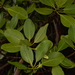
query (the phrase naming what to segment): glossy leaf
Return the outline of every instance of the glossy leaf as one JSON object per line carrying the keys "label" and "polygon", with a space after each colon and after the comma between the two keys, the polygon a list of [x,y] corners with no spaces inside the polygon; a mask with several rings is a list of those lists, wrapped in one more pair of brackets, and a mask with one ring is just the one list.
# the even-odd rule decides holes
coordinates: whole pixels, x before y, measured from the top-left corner
{"label": "glossy leaf", "polygon": [[69,30],[68,31],[69,38],[75,43],[75,26],[70,26]]}
{"label": "glossy leaf", "polygon": [[17,30],[13,29],[7,29],[4,33],[5,36],[9,42],[14,43],[20,43],[20,40],[24,40],[24,37],[22,33]]}
{"label": "glossy leaf", "polygon": [[68,14],[75,14],[75,4],[73,4],[64,8],[64,12]]}
{"label": "glossy leaf", "polygon": [[69,45],[65,42],[63,38],[59,41],[58,46],[58,51],[60,51],[66,49],[68,46]]}
{"label": "glossy leaf", "polygon": [[37,43],[41,41],[45,38],[48,25],[47,23],[45,26],[41,27],[35,36],[34,43]]}
{"label": "glossy leaf", "polygon": [[34,3],[32,4],[27,8],[27,12],[28,14],[33,12],[35,8],[36,7]]}
{"label": "glossy leaf", "polygon": [[43,41],[36,47],[36,62],[40,60],[47,52],[53,45],[53,43],[51,41],[47,40]]}
{"label": "glossy leaf", "polygon": [[63,5],[64,7],[69,6],[75,1],[73,0],[67,0],[67,2]]}
{"label": "glossy leaf", "polygon": [[50,66],[51,67],[59,65],[64,59],[65,58],[63,54],[59,52],[53,52],[48,55],[49,58],[48,59],[44,59],[42,60],[42,64],[45,66]]}
{"label": "glossy leaf", "polygon": [[55,7],[54,4],[54,0],[39,0],[40,2],[46,5],[50,6]]}
{"label": "glossy leaf", "polygon": [[31,46],[32,44],[26,39],[22,40],[21,39],[20,44],[28,45],[26,46]]}
{"label": "glossy leaf", "polygon": [[60,17],[62,24],[66,27],[70,27],[71,25],[75,25],[75,19],[72,17],[68,15],[60,15]]}
{"label": "glossy leaf", "polygon": [[20,50],[21,56],[24,60],[24,61],[28,62],[32,67],[33,59],[33,53],[31,49],[25,45],[22,45]]}
{"label": "glossy leaf", "polygon": [[61,7],[63,6],[61,5],[63,5],[68,1],[66,0],[55,0],[56,4],[58,8]]}
{"label": "glossy leaf", "polygon": [[23,70],[21,69],[26,69],[28,68],[24,65],[18,62],[14,62],[8,61],[8,63],[9,63],[17,67],[17,68]]}
{"label": "glossy leaf", "polygon": [[6,43],[8,44],[4,44],[1,46],[1,50],[2,49],[7,52],[14,53],[20,51],[20,46],[22,45],[17,44],[13,43],[15,44],[11,43]]}
{"label": "glossy leaf", "polygon": [[10,22],[10,28],[15,28],[16,27],[18,22],[18,18],[17,15],[15,16],[13,16]]}
{"label": "glossy leaf", "polygon": [[52,75],[65,75],[61,67],[59,66],[54,66],[56,67],[52,67]]}
{"label": "glossy leaf", "polygon": [[27,19],[28,18],[28,14],[27,14],[26,10],[21,7],[17,6],[14,6],[9,8],[4,8],[7,9],[8,13],[12,16],[16,16],[17,14],[18,18],[19,19]]}
{"label": "glossy leaf", "polygon": [[75,67],[75,63],[74,63],[70,60],[67,58],[66,58],[61,62],[61,66],[65,68],[74,68]]}
{"label": "glossy leaf", "polygon": [[28,37],[29,41],[31,40],[34,35],[35,31],[35,26],[33,22],[32,23],[31,19],[26,19],[26,20],[24,24],[24,33],[27,39]]}
{"label": "glossy leaf", "polygon": [[44,15],[48,15],[52,13],[52,9],[48,8],[36,8],[35,11],[36,11],[40,14]]}

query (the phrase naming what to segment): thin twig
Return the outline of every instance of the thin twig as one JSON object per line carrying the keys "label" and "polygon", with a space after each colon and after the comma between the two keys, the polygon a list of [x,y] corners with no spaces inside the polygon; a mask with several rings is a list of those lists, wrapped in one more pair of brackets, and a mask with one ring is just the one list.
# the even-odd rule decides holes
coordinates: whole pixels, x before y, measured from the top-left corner
{"label": "thin twig", "polygon": [[[15,73],[13,74],[15,75],[19,75],[21,70],[20,69],[16,69]],[[23,59],[20,59],[19,63],[23,63],[24,62]]]}

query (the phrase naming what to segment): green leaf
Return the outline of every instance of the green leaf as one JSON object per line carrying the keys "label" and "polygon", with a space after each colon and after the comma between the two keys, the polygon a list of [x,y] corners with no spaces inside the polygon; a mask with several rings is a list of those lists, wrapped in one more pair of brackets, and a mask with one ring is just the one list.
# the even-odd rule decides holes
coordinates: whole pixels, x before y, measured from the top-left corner
{"label": "green leaf", "polygon": [[3,17],[3,12],[1,12],[0,15],[0,23],[2,21]]}
{"label": "green leaf", "polygon": [[31,19],[26,19],[26,20],[24,24],[24,33],[27,39],[28,37],[29,41],[31,40],[34,35],[35,31],[35,26],[33,22],[32,23]]}
{"label": "green leaf", "polygon": [[0,28],[2,28],[6,21],[6,19],[4,17],[0,23]]}
{"label": "green leaf", "polygon": [[68,31],[68,35],[71,40],[75,43],[75,26],[70,26]]}
{"label": "green leaf", "polygon": [[32,66],[33,60],[33,53],[31,49],[25,45],[22,45],[20,51],[21,55],[25,62],[26,61],[27,62]]}
{"label": "green leaf", "polygon": [[4,44],[1,46],[1,50],[2,49],[7,52],[14,53],[20,51],[20,49],[21,45],[14,43],[6,43],[8,44]]}
{"label": "green leaf", "polygon": [[40,2],[46,5],[50,6],[55,7],[54,2],[54,0],[39,0]]}
{"label": "green leaf", "polygon": [[[0,55],[0,60],[4,58],[5,56],[1,54]],[[1,52],[1,53],[6,54],[8,52],[2,51]]]}
{"label": "green leaf", "polygon": [[40,60],[48,51],[53,45],[53,43],[51,41],[47,40],[43,41],[36,47],[36,62]]}
{"label": "green leaf", "polygon": [[20,40],[24,40],[24,37],[22,33],[17,30],[13,29],[7,29],[4,33],[5,36],[9,42],[14,43],[20,43]]}
{"label": "green leaf", "polygon": [[64,41],[71,47],[74,49],[75,48],[73,42],[72,43],[71,39],[64,37]]}
{"label": "green leaf", "polygon": [[75,25],[75,19],[72,17],[68,15],[60,15],[60,17],[62,24],[66,27],[70,27],[71,25]]}
{"label": "green leaf", "polygon": [[75,14],[75,4],[71,4],[73,5],[68,6],[63,9],[65,13],[70,14]]}
{"label": "green leaf", "polygon": [[33,12],[35,8],[36,7],[34,3],[30,5],[27,9],[27,13],[29,14]]}
{"label": "green leaf", "polygon": [[27,14],[26,10],[21,7],[17,6],[14,6],[9,8],[4,8],[7,9],[8,13],[12,16],[16,16],[17,14],[18,18],[19,19],[27,19],[28,18],[28,14]]}
{"label": "green leaf", "polygon": [[22,40],[21,39],[20,44],[28,45],[26,46],[31,46],[32,44],[26,39]]}
{"label": "green leaf", "polygon": [[52,75],[65,75],[61,67],[59,66],[54,66],[56,67],[52,67]]}
{"label": "green leaf", "polygon": [[20,31],[24,28],[24,25],[23,25],[19,27],[18,26],[17,30]]}
{"label": "green leaf", "polygon": [[34,43],[37,43],[41,41],[45,38],[48,25],[47,23],[45,26],[41,27],[35,36]]}
{"label": "green leaf", "polygon": [[18,62],[13,62],[9,61],[7,62],[15,66],[19,69],[26,69],[28,68],[24,65]]}
{"label": "green leaf", "polygon": [[62,7],[67,1],[68,0],[55,0],[56,4],[58,8]]}
{"label": "green leaf", "polygon": [[67,0],[67,2],[63,5],[64,7],[69,6],[75,1],[73,0]]}
{"label": "green leaf", "polygon": [[63,54],[59,52],[51,52],[53,53],[49,53],[48,57],[50,57],[48,59],[44,59],[42,60],[42,64],[45,66],[50,66],[51,67],[59,65],[64,59],[65,58]]}
{"label": "green leaf", "polygon": [[66,58],[61,62],[61,66],[65,68],[74,68],[75,67],[75,63],[74,63],[70,60],[67,58]]}
{"label": "green leaf", "polygon": [[52,9],[48,8],[37,8],[34,10],[43,15],[48,15],[52,13]]}
{"label": "green leaf", "polygon": [[69,45],[65,42],[63,38],[59,41],[58,46],[58,51],[60,51],[66,49],[68,46]]}
{"label": "green leaf", "polygon": [[18,22],[18,19],[17,14],[15,17],[14,15],[10,22],[10,28],[15,28],[16,27]]}

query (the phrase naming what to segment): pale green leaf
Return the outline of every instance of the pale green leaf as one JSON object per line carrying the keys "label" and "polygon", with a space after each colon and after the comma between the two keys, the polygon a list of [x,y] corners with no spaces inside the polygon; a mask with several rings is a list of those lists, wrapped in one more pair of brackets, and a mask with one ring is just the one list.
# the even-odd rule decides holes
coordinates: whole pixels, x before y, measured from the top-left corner
{"label": "pale green leaf", "polygon": [[31,49],[25,45],[22,45],[20,50],[21,56],[23,59],[23,60],[27,62],[32,66],[33,60],[33,53]]}
{"label": "pale green leaf", "polygon": [[26,10],[21,7],[17,6],[14,6],[9,8],[4,8],[7,9],[8,13],[12,16],[16,16],[17,14],[18,18],[19,19],[27,19],[28,18],[28,14],[27,14]]}
{"label": "pale green leaf", "polygon": [[68,15],[60,15],[61,23],[66,27],[70,27],[71,25],[75,25],[75,19],[72,17]]}
{"label": "pale green leaf", "polygon": [[54,2],[54,0],[39,0],[40,2],[46,5],[50,6],[55,7]]}
{"label": "pale green leaf", "polygon": [[24,40],[24,37],[22,33],[17,30],[13,29],[7,29],[4,33],[5,36],[9,42],[14,43],[20,43],[20,40]]}
{"label": "pale green leaf", "polygon": [[49,53],[48,57],[50,57],[48,59],[44,59],[42,60],[42,64],[45,66],[50,66],[51,67],[59,65],[64,59],[65,58],[63,54],[59,52],[51,52],[53,53]]}
{"label": "pale green leaf", "polygon": [[48,15],[52,13],[52,9],[48,8],[36,8],[35,11],[36,11],[40,14],[44,15]]}
{"label": "pale green leaf", "polygon": [[45,26],[41,27],[35,36],[34,43],[37,43],[41,41],[45,38],[48,25],[47,23]]}
{"label": "pale green leaf", "polygon": [[65,13],[70,14],[75,14],[75,4],[71,4],[73,5],[68,6],[63,9]]}
{"label": "pale green leaf", "polygon": [[66,58],[61,62],[61,66],[65,68],[74,68],[75,67],[75,63],[74,63],[70,60],[67,58]]}
{"label": "pale green leaf", "polygon": [[26,19],[26,20],[24,24],[24,33],[27,39],[28,37],[29,41],[31,40],[34,35],[35,31],[35,26],[33,22],[32,23],[31,19]]}
{"label": "pale green leaf", "polygon": [[28,68],[24,65],[18,62],[14,62],[8,61],[8,63],[9,63],[17,67],[17,68],[23,70],[21,69],[26,69]]}
{"label": "pale green leaf", "polygon": [[33,12],[35,8],[36,7],[34,3],[32,4],[27,8],[27,12],[28,14]]}
{"label": "pale green leaf", "polygon": [[36,62],[40,60],[48,51],[53,45],[53,43],[51,41],[47,40],[43,41],[36,47]]}
{"label": "pale green leaf", "polygon": [[11,43],[6,43],[8,44],[4,44],[1,46],[1,50],[2,49],[7,52],[14,53],[20,51],[20,47],[21,45],[14,43],[15,44]]}
{"label": "pale green leaf", "polygon": [[65,75],[64,72],[60,66],[54,66],[56,67],[52,67],[52,75]]}

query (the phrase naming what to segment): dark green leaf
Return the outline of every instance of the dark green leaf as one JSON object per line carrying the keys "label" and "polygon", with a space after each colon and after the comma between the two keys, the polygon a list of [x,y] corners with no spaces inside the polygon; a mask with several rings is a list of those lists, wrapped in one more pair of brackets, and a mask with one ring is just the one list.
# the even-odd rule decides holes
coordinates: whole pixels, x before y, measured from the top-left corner
{"label": "dark green leaf", "polygon": [[73,4],[64,8],[64,12],[68,14],[75,14],[75,4]]}
{"label": "dark green leaf", "polygon": [[20,44],[28,45],[26,46],[31,46],[32,44],[26,39],[22,40],[21,39]]}
{"label": "dark green leaf", "polygon": [[41,41],[45,38],[48,25],[47,23],[46,25],[40,28],[35,37],[34,42],[35,43],[37,43]]}
{"label": "dark green leaf", "polygon": [[40,2],[46,5],[50,6],[55,7],[54,4],[54,0],[39,0]]}
{"label": "dark green leaf", "polygon": [[34,10],[43,15],[48,15],[52,13],[52,9],[48,8],[37,8]]}
{"label": "dark green leaf", "polygon": [[69,6],[75,1],[73,0],[67,0],[67,2],[63,5],[64,7]]}
{"label": "dark green leaf", "polygon": [[75,25],[75,20],[72,16],[66,15],[60,15],[60,17],[62,24],[66,27],[70,27],[71,25]]}
{"label": "dark green leaf", "polygon": [[55,0],[56,4],[58,8],[62,7],[62,5],[63,5],[68,1],[66,0]]}
{"label": "dark green leaf", "polygon": [[35,31],[35,26],[33,22],[29,19],[26,19],[25,23],[24,24],[24,33],[25,35],[29,40],[30,41],[34,35]]}
{"label": "dark green leaf", "polygon": [[74,45],[72,41],[68,38],[64,37],[64,41],[71,47],[74,49]]}
{"label": "dark green leaf", "polygon": [[58,51],[60,51],[66,49],[68,46],[69,45],[65,42],[63,38],[59,41],[58,46]]}
{"label": "dark green leaf", "polygon": [[52,67],[52,75],[65,75],[61,67],[59,66],[54,66],[56,67]]}
{"label": "dark green leaf", "polygon": [[47,52],[53,45],[53,43],[51,41],[47,40],[43,41],[36,47],[36,62],[40,60]]}
{"label": "dark green leaf", "polygon": [[26,10],[21,7],[17,6],[12,6],[14,7],[6,8],[4,9],[8,9],[7,10],[11,16],[16,16],[17,14],[18,18],[19,19],[27,19],[28,18],[28,14],[27,14]]}
{"label": "dark green leaf", "polygon": [[28,68],[24,65],[18,62],[13,62],[9,61],[7,62],[15,66],[19,69],[26,69]]}
{"label": "dark green leaf", "polygon": [[17,30],[13,29],[7,29],[4,33],[5,36],[9,42],[14,43],[20,43],[20,40],[24,40],[24,37],[22,33]]}
{"label": "dark green leaf", "polygon": [[6,43],[8,44],[4,44],[1,46],[1,50],[2,49],[7,52],[14,53],[20,51],[20,49],[21,45],[17,44],[13,43],[15,44],[11,43]]}
{"label": "dark green leaf", "polygon": [[67,58],[66,58],[61,62],[61,66],[65,68],[74,68],[75,67],[75,63],[74,63],[70,60]]}
{"label": "dark green leaf", "polygon": [[64,59],[65,58],[63,54],[59,52],[53,52],[48,55],[49,58],[48,59],[44,59],[42,60],[42,64],[45,66],[50,66],[51,67],[59,65]]}
{"label": "dark green leaf", "polygon": [[31,49],[25,45],[22,45],[20,51],[22,58],[32,66],[33,60],[33,53]]}

